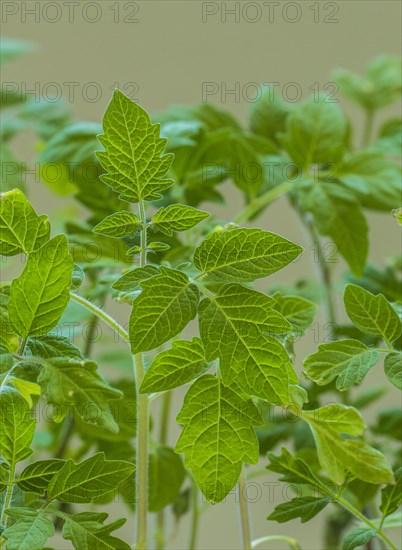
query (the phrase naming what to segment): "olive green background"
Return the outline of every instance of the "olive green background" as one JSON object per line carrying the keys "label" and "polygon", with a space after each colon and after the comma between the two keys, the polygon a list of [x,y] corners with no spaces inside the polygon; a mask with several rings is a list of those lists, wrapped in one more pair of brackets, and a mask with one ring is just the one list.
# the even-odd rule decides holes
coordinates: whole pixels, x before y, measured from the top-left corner
{"label": "olive green background", "polygon": [[[400,54],[401,6],[399,1],[358,1],[320,2],[320,22],[314,22],[313,1],[296,1],[302,13],[300,21],[292,23],[286,21],[282,13],[286,1],[276,7],[274,20],[270,23],[264,2],[225,2],[228,9],[239,3],[240,22],[231,15],[222,23],[223,2],[213,2],[220,12],[202,22],[202,1],[138,1],[137,23],[124,22],[134,3],[119,0],[120,19],[115,21],[117,2],[105,0],[95,2],[100,19],[93,24],[84,20],[82,6],[77,6],[73,23],[68,22],[68,9],[63,5],[61,21],[50,23],[44,19],[55,18],[55,12],[48,2],[41,0],[38,21],[28,14],[25,23],[22,17],[22,2],[14,2],[19,12],[2,21],[3,35],[29,40],[36,44],[36,51],[8,65],[3,74],[3,82],[26,83],[27,89],[38,88],[41,93],[54,94],[53,81],[67,96],[70,82],[79,83],[74,89],[71,106],[77,120],[99,121],[116,84],[128,94],[136,89],[135,98],[152,114],[178,103],[192,104],[201,102],[203,82],[216,83],[219,92],[208,100],[225,107],[245,122],[250,102],[232,95],[221,96],[222,90],[238,87],[241,93],[253,92],[250,83],[278,82],[280,93],[291,82],[296,83],[305,98],[313,92],[309,88],[317,82],[321,90],[330,80],[331,69],[341,67],[360,72],[373,57],[381,53]],[[321,550],[322,521],[318,518],[308,525],[301,525],[298,520],[282,525],[264,521],[275,505],[291,495],[291,491],[263,477],[253,481],[249,494],[255,538],[269,534],[289,534],[297,537],[303,549]],[[306,250],[302,259],[271,279],[275,282],[289,282],[306,275],[314,275],[314,254],[286,200],[282,199],[257,222],[261,227],[272,230],[305,246]],[[238,549],[240,545],[236,496],[228,495],[226,503],[209,508],[201,521],[199,549]],[[401,233],[390,214],[370,214],[370,261],[378,265],[400,250]],[[69,198],[56,197],[32,177],[28,181],[31,200],[39,212],[54,213],[68,204]],[[241,208],[242,198],[229,183],[226,187],[228,207],[213,205],[212,210],[227,221]],[[341,105],[352,118],[356,128],[355,143],[360,142],[364,114],[343,99]],[[173,549],[187,549],[187,519],[177,528],[172,523],[171,530],[177,535],[169,547]],[[31,135],[25,134],[16,141],[17,151],[28,161],[33,159],[34,143]],[[317,344],[311,333],[298,349],[297,368],[304,353],[313,352]],[[384,384],[382,371],[379,365],[368,377],[367,384]],[[120,533],[129,541],[134,523],[131,517]],[[375,125],[399,110],[394,107],[382,110]],[[381,404],[399,403],[399,397],[392,389]],[[128,308],[112,306],[123,323],[127,318]],[[255,7],[245,5],[258,4],[263,12],[260,20],[253,23],[247,20],[255,17]],[[338,19],[338,23],[324,23],[323,18],[331,14],[334,5],[340,9],[332,18]],[[278,542],[260,546],[279,550],[287,546]],[[111,510],[112,516],[122,513],[122,507],[117,503]],[[172,414],[172,439],[179,433]],[[340,275],[345,268],[340,260],[334,270]],[[322,341],[326,331],[321,322],[318,340]],[[60,550],[68,546],[59,540],[52,544]],[[88,9],[88,18],[94,18],[95,8]],[[288,6],[288,17],[293,18],[295,12]],[[95,90],[100,94],[97,102],[92,99]],[[26,6],[32,9],[34,2],[27,1]],[[180,407],[180,395],[174,407]]]}

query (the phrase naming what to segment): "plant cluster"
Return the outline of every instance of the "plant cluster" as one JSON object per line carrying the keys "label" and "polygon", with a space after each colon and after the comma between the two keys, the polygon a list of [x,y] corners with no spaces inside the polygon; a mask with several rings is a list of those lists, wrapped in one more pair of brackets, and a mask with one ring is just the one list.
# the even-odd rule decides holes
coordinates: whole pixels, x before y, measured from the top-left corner
{"label": "plant cluster", "polygon": [[[192,513],[189,548],[196,548],[200,492],[209,503],[220,503],[238,485],[244,550],[280,539],[296,550],[301,544],[292,537],[274,533],[253,541],[246,492],[248,471],[260,476],[275,474],[298,490],[295,497],[267,511],[269,522],[310,521],[328,506],[324,548],[351,550],[358,547],[398,548],[388,530],[401,525],[400,507],[402,486],[400,409],[377,410],[368,430],[361,411],[374,405],[384,392],[402,390],[401,258],[396,257],[384,268],[366,264],[369,247],[367,209],[400,219],[400,120],[386,121],[373,139],[373,118],[378,109],[395,101],[401,91],[400,60],[385,56],[372,61],[363,77],[339,70],[334,76],[342,92],[365,110],[367,121],[362,147],[354,146],[351,124],[339,107],[324,94],[290,107],[270,91],[252,108],[246,129],[230,114],[208,104],[173,108],[151,119],[145,110],[116,89],[101,123],[73,122],[63,106],[25,101],[22,95],[11,100],[3,90],[4,123],[1,138],[5,166],[0,204],[1,254],[9,261],[24,257],[23,267],[14,261],[16,276],[0,285],[0,435],[1,547],[10,550],[46,550],[57,530],[77,550],[130,549],[130,545],[115,534],[126,519],[108,520],[108,514],[100,510],[119,498],[136,517],[136,550],[167,547],[166,510],[171,510],[177,521]],[[300,244],[256,226],[256,220],[279,197],[286,196],[315,248],[321,280],[299,280],[292,286],[270,284],[263,293],[260,282],[297,260],[304,250]],[[38,177],[60,195],[74,195],[81,221],[71,221],[67,212],[64,228],[34,211],[23,182],[26,165],[13,157],[11,138],[28,127],[38,135]],[[296,344],[313,324],[320,301],[333,330],[331,340],[300,361]],[[224,200],[222,183],[229,181],[244,194],[244,207],[233,220],[218,220],[199,205]],[[177,422],[183,428],[173,448],[168,433],[173,391],[187,385]],[[342,256],[350,270],[336,287],[323,236],[332,242],[331,255]],[[382,387],[358,388],[370,369],[378,369],[384,357]],[[108,313],[111,300],[130,307],[127,328]],[[2,50],[5,61],[24,50],[23,45],[9,41]],[[341,289],[346,322],[338,320],[337,296]],[[101,337],[108,350],[93,344],[104,327],[112,330]],[[160,402],[160,419],[153,421],[154,402]],[[263,471],[248,468],[260,462],[266,466]]]}

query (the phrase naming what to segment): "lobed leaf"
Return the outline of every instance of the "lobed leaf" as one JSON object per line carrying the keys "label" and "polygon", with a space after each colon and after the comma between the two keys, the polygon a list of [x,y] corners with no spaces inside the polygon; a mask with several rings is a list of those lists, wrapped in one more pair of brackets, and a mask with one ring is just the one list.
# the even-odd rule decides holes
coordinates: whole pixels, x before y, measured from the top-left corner
{"label": "lobed leaf", "polygon": [[217,377],[210,375],[204,375],[193,383],[186,395],[182,408],[177,417],[177,422],[185,425],[176,446],[176,452],[184,453],[186,466],[191,469],[195,480],[206,498],[212,502],[221,502],[238,481],[243,461],[254,464],[258,462],[259,454],[258,441],[252,426],[262,422],[260,415],[251,399],[245,398],[233,390],[225,386]]}
{"label": "lobed leaf", "polygon": [[55,534],[55,529],[52,521],[40,513],[39,511],[29,507],[23,507],[19,508],[8,508],[7,515],[16,521],[13,525],[5,530],[2,535],[7,541],[7,550],[29,550],[42,549],[49,538]]}
{"label": "lobed leaf", "polygon": [[281,524],[299,517],[302,523],[309,521],[327,506],[331,502],[331,498],[326,497],[324,498],[318,498],[310,496],[303,497],[294,498],[277,506],[273,512],[268,516],[267,520],[274,520]]}
{"label": "lobed leaf", "polygon": [[108,513],[88,512],[83,512],[69,516],[65,521],[62,532],[63,538],[71,541],[75,550],[131,550],[131,546],[122,540],[116,537],[111,535],[111,532],[120,528],[125,522],[125,518],[119,519],[105,526],[104,521],[108,518]]}

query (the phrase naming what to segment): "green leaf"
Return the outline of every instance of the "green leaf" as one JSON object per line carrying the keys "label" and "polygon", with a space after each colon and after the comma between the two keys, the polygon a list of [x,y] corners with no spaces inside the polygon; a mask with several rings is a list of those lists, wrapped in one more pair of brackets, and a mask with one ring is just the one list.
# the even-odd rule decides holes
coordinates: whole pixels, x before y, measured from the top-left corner
{"label": "green leaf", "polygon": [[79,359],[83,358],[79,349],[74,345],[70,341],[67,337],[59,336],[55,334],[48,334],[44,336],[32,337],[28,337],[27,345],[32,355],[46,359],[54,357],[70,357]]}
{"label": "green leaf", "polygon": [[75,463],[71,460],[66,461],[62,468],[58,471],[52,479],[48,487],[48,498],[51,500],[57,500],[61,502],[86,503],[95,502],[105,494],[116,489],[120,483],[134,473],[135,467],[132,463],[120,460],[105,460],[104,453],[98,453],[79,463]]}
{"label": "green leaf", "polygon": [[364,216],[354,195],[348,190],[343,188],[337,184],[326,182],[315,182],[306,179],[300,186],[302,210],[312,213],[315,223],[320,234],[331,238],[357,278],[362,275],[367,258],[368,248],[368,227]]}
{"label": "green leaf", "polygon": [[276,521],[280,523],[283,523],[299,517],[302,523],[304,523],[310,520],[314,517],[330,503],[331,499],[327,497],[323,498],[317,498],[310,496],[298,497],[277,506],[273,512],[269,515],[267,519]]}
{"label": "green leaf", "polygon": [[249,395],[254,395],[270,402],[280,404],[287,403],[289,399],[289,384],[298,382],[292,370],[286,350],[272,335],[288,332],[291,327],[284,317],[269,306],[275,304],[273,299],[263,294],[237,284],[229,284],[221,287],[216,295],[204,299],[199,306],[200,333],[205,349],[207,361],[211,361],[219,357],[223,380],[226,385],[236,384]]}
{"label": "green leaf", "polygon": [[382,294],[375,296],[368,291],[357,285],[347,284],[344,294],[344,300],[346,311],[351,320],[358,329],[365,333],[383,338],[386,342],[390,342],[399,336],[402,330],[401,322],[396,312]]}
{"label": "green leaf", "polygon": [[173,181],[164,177],[172,164],[173,154],[162,155],[166,144],[166,139],[160,138],[160,126],[151,122],[148,114],[138,105],[125,96],[121,91],[115,90],[104,116],[103,121],[104,134],[97,138],[105,148],[105,151],[97,152],[97,156],[107,174],[101,176],[102,181],[111,186],[114,191],[120,193],[119,197],[130,202],[139,202],[143,200],[155,200],[161,197],[160,192],[171,186]]}
{"label": "green leaf", "polygon": [[48,459],[30,464],[23,470],[18,479],[18,485],[24,492],[31,492],[43,496],[50,482],[54,476],[65,464],[65,460],[59,459]]}
{"label": "green leaf", "polygon": [[32,396],[40,396],[41,392],[41,388],[38,384],[12,376],[7,379],[8,384],[13,386],[24,398],[28,404],[30,408],[33,406]]}
{"label": "green leaf", "polygon": [[400,188],[401,174],[400,166],[393,162],[391,162],[381,153],[370,150],[353,153],[349,155],[341,166],[337,176],[339,180],[352,190],[359,199],[362,206],[372,209],[389,211],[399,204],[401,199],[401,192]]}
{"label": "green leaf", "polygon": [[7,510],[7,515],[16,521],[13,525],[5,530],[2,535],[7,541],[7,550],[31,550],[42,549],[48,539],[55,534],[55,529],[52,521],[42,515],[35,509],[27,507],[11,508]]}
{"label": "green leaf", "polygon": [[133,213],[129,211],[121,211],[107,217],[93,228],[93,232],[103,234],[111,237],[118,238],[126,236],[133,236],[139,230],[141,226],[139,218]]}
{"label": "green leaf", "polygon": [[11,324],[9,317],[9,310],[10,286],[8,285],[6,286],[0,286],[0,322],[1,326],[0,335],[0,345],[4,351],[11,352],[17,352],[19,345],[19,340],[18,336],[14,331]]}
{"label": "green leaf", "polygon": [[5,256],[13,256],[22,252],[28,254],[37,249],[49,240],[50,232],[50,226],[48,218],[46,215],[38,216],[33,208],[22,192],[18,189],[14,189],[0,195],[0,230],[1,234],[0,243],[0,253]]}
{"label": "green leaf", "polygon": [[115,521],[108,525],[104,525],[104,521],[108,518],[108,513],[86,512],[82,512],[68,517],[65,521],[62,532],[63,538],[71,541],[76,550],[131,550],[131,546],[122,540],[111,535],[110,533],[119,528],[127,521],[123,518]]}
{"label": "green leaf", "polygon": [[195,480],[200,489],[208,500],[215,503],[222,501],[236,483],[239,477],[243,462],[254,464],[258,462],[259,455],[258,442],[252,426],[262,422],[259,412],[251,400],[242,397],[234,391],[224,386],[219,379],[211,375],[205,375],[193,383],[186,395],[182,408],[177,418],[177,422],[185,425],[176,446],[176,452],[184,453],[186,466],[191,469]]}
{"label": "green leaf", "polygon": [[380,510],[384,517],[388,516],[397,510],[402,501],[402,467],[400,467],[394,472],[395,484],[393,485],[388,485],[382,489],[381,494],[381,501]]}
{"label": "green leaf", "polygon": [[146,393],[166,391],[173,389],[189,382],[205,373],[209,366],[206,362],[204,348],[200,339],[195,337],[191,341],[181,340],[173,341],[172,348],[162,352],[157,355],[147,370],[140,388],[140,393]]}
{"label": "green leaf", "polygon": [[130,293],[140,290],[140,283],[145,280],[161,273],[158,267],[151,265],[146,265],[148,266],[134,268],[121,276],[112,286],[112,288],[121,292]]}
{"label": "green leaf", "polygon": [[379,360],[379,351],[368,347],[358,340],[347,339],[319,345],[318,352],[307,357],[303,362],[303,366],[308,376],[314,380],[319,385],[326,385],[336,378],[336,388],[341,391],[351,388],[354,384],[359,384],[367,373]]}
{"label": "green leaf", "polygon": [[188,277],[182,272],[161,266],[159,274],[141,282],[142,292],[134,301],[130,321],[130,339],[133,354],[154,349],[181,332],[184,328],[196,315],[199,297],[199,292],[197,287],[189,281]]}
{"label": "green leaf", "polygon": [[400,226],[402,226],[402,208],[397,208],[392,211],[392,213],[395,219]]}
{"label": "green leaf", "polygon": [[250,281],[267,276],[283,268],[300,255],[302,248],[278,235],[258,229],[240,228],[219,233],[214,231],[195,251],[194,264],[199,270],[215,279],[221,279],[231,282]]}
{"label": "green leaf", "polygon": [[31,411],[26,401],[17,390],[8,386],[3,386],[0,391],[0,423],[1,427],[0,434],[0,453],[9,464],[12,465],[23,460],[28,457],[31,453],[30,445],[33,437],[36,423],[35,419],[31,415]]}
{"label": "green leaf", "polygon": [[179,495],[181,487],[186,476],[186,472],[180,456],[175,453],[171,448],[158,445],[155,449],[151,449],[149,460],[149,475],[150,479],[148,509],[151,512],[157,512],[174,502]]}
{"label": "green leaf", "polygon": [[0,65],[2,65],[29,52],[31,52],[33,48],[33,43],[23,40],[7,38],[2,38],[0,44]]}
{"label": "green leaf", "polygon": [[85,273],[82,268],[78,265],[74,263],[72,274],[71,286],[71,290],[76,290],[81,287],[85,279]]}
{"label": "green leaf", "polygon": [[316,163],[329,164],[338,162],[342,156],[347,135],[347,122],[337,103],[331,101],[325,95],[321,95],[318,99],[314,96],[296,108],[292,109],[287,118],[286,131],[282,136],[282,145],[292,159],[297,165],[299,170],[303,170]]}
{"label": "green leaf", "polygon": [[73,263],[69,252],[67,240],[63,234],[55,237],[29,256],[25,268],[20,276],[12,282],[9,309],[10,321],[15,331],[24,338],[28,336],[42,336],[54,328],[57,324],[70,299],[70,286]]}
{"label": "green leaf", "polygon": [[393,474],[390,466],[382,453],[358,439],[345,438],[341,435],[357,436],[362,434],[365,428],[363,419],[358,411],[354,408],[339,404],[332,404],[315,410],[303,411],[302,418],[309,424],[313,434],[317,449],[318,456],[321,464],[328,474],[331,480],[340,485],[345,481],[346,472],[351,472],[355,478],[371,483],[385,483],[393,480]]}
{"label": "green leaf", "polygon": [[390,382],[399,389],[402,390],[402,352],[392,352],[386,356],[384,363],[384,370],[387,377]]}
{"label": "green leaf", "polygon": [[180,204],[173,204],[167,207],[159,209],[152,218],[151,223],[153,228],[166,234],[167,235],[171,235],[175,232],[186,231],[190,229],[208,217],[209,217],[209,213],[192,207]]}
{"label": "green leaf", "polygon": [[53,419],[59,423],[68,413],[72,406],[81,419],[88,424],[99,426],[114,432],[118,432],[118,426],[111,412],[108,401],[122,398],[122,393],[108,385],[97,372],[97,364],[92,361],[66,357],[55,357],[44,360],[37,380],[42,388],[42,393],[48,402],[53,405]]}
{"label": "green leaf", "polygon": [[278,142],[278,135],[285,130],[287,118],[290,112],[289,104],[286,104],[274,91],[273,87],[269,86],[261,95],[259,100],[251,104],[249,116],[250,122],[250,127],[253,132],[257,134]]}
{"label": "green leaf", "polygon": [[287,321],[292,325],[294,331],[297,335],[301,335],[310,326],[314,319],[317,308],[316,304],[302,297],[290,295],[286,296],[276,292],[273,297],[276,303],[272,307],[284,316]]}
{"label": "green leaf", "polygon": [[339,86],[341,93],[353,100],[366,109],[373,110],[383,107],[391,103],[400,97],[401,89],[401,73],[400,60],[397,56],[381,55],[372,60],[367,67],[364,75],[362,76],[355,74],[343,69],[338,69],[333,73],[332,77]]}
{"label": "green leaf", "polygon": [[307,463],[301,458],[293,456],[286,448],[282,448],[281,455],[276,456],[271,452],[267,453],[270,463],[267,467],[268,470],[282,474],[280,481],[291,483],[311,485],[319,489],[326,488],[311,470]]}
{"label": "green leaf", "polygon": [[365,527],[363,528],[356,528],[351,531],[345,538],[343,543],[342,550],[352,550],[360,546],[364,546],[367,543],[374,537],[377,535],[377,531],[374,529],[370,529]]}

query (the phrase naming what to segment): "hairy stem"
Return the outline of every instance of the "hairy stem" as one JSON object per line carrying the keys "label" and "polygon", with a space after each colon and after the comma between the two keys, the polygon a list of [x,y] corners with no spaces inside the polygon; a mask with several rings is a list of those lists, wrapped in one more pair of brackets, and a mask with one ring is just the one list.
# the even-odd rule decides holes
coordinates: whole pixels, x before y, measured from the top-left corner
{"label": "hairy stem", "polygon": [[241,521],[241,528],[243,544],[243,550],[252,550],[251,533],[251,526],[249,510],[246,493],[246,479],[245,468],[243,467],[238,483],[239,506]]}
{"label": "hairy stem", "polygon": [[[149,411],[149,397],[145,394],[138,394],[137,425],[137,463],[136,474],[137,496],[137,542],[136,546],[137,550],[146,550],[147,546],[147,520],[148,498],[148,479]],[[146,218],[144,203],[142,200],[139,204],[139,215],[141,223],[141,233],[140,240],[141,244],[140,261],[140,266],[144,267],[146,263],[147,233]],[[134,357],[136,385],[139,390],[144,377],[144,366],[142,353],[137,353]]]}
{"label": "hairy stem", "polygon": [[233,222],[238,224],[246,222],[256,214],[260,210],[268,205],[277,199],[281,196],[285,194],[293,187],[293,183],[288,181],[284,181],[279,185],[252,200],[248,205],[233,218]]}
{"label": "hairy stem", "polygon": [[317,247],[317,262],[319,275],[324,289],[327,321],[332,325],[336,325],[336,311],[334,297],[334,291],[331,274],[328,263],[326,261],[324,252],[321,241],[314,224],[310,216],[303,216],[303,222],[311,239],[313,244]]}
{"label": "hairy stem", "polygon": [[97,306],[93,303],[85,298],[73,292],[70,292],[70,296],[72,300],[79,304],[88,310],[109,326],[123,339],[123,341],[129,344],[129,335],[127,331],[116,321],[107,313],[102,309]]}
{"label": "hairy stem", "polygon": [[192,517],[190,533],[189,546],[189,550],[196,550],[198,531],[200,514],[199,505],[199,493],[198,488],[196,482],[192,478]]}
{"label": "hairy stem", "polygon": [[[168,431],[170,411],[171,397],[171,393],[172,392],[168,391],[163,394],[162,399],[160,415],[159,444],[166,445],[168,441]],[[156,548],[158,550],[162,550],[165,546],[165,510],[160,510],[157,514],[157,525]]]}

